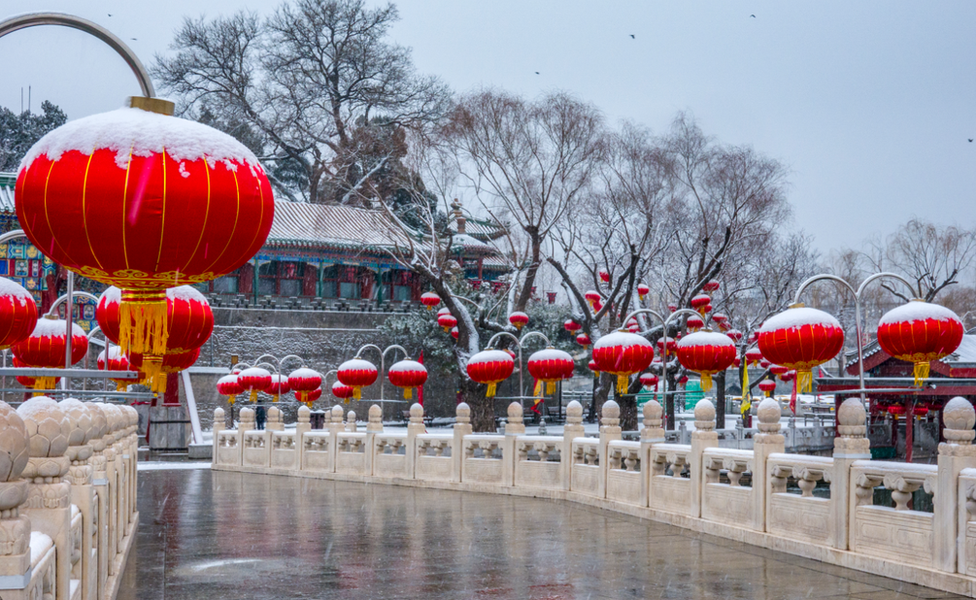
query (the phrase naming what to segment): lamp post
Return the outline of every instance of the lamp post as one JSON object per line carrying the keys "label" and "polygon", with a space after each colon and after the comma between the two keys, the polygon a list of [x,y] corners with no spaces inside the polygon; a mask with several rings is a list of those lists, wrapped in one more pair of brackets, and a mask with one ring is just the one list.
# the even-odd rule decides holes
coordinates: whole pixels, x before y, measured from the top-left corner
{"label": "lamp post", "polygon": [[365,344],[358,349],[354,359],[362,359],[362,354],[365,349],[372,348],[379,352],[381,357],[381,363],[379,372],[380,386],[380,399],[377,401],[381,403],[392,402],[401,402],[397,400],[386,400],[384,396],[384,391],[385,383],[384,379],[385,365],[385,358],[388,352],[392,350],[399,350],[404,354],[405,358],[409,358],[409,354],[401,345],[393,344],[384,349],[380,349],[376,344]]}

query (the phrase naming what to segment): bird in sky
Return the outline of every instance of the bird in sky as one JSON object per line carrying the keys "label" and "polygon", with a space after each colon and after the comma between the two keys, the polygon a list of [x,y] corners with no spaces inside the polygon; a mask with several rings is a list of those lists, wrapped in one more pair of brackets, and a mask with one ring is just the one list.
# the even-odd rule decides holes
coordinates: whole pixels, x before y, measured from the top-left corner
{"label": "bird in sky", "polygon": [[972,143],[975,140],[972,138],[968,138],[968,142]]}
{"label": "bird in sky", "polygon": [[538,75],[541,73],[537,71],[536,70],[535,74]]}
{"label": "bird in sky", "polygon": [[138,41],[137,38],[129,38],[133,41]]}
{"label": "bird in sky", "polygon": [[630,37],[633,39],[635,39],[635,35],[634,34],[630,34]]}
{"label": "bird in sky", "polygon": [[751,14],[750,17],[752,18],[756,18],[756,15],[755,14]]}
{"label": "bird in sky", "polygon": [[112,14],[108,14],[108,17],[112,17]]}

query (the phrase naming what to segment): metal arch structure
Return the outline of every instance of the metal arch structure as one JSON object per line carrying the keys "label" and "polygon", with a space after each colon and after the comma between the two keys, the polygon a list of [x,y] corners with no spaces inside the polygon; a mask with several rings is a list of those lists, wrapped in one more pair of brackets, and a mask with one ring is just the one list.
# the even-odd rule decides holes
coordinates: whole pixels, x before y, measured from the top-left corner
{"label": "metal arch structure", "polygon": [[52,25],[67,27],[75,29],[91,35],[102,41],[120,55],[133,72],[140,85],[143,95],[147,97],[155,97],[155,90],[148,73],[143,64],[131,49],[118,37],[103,27],[89,20],[69,14],[56,12],[36,12],[19,15],[0,21],[0,38],[10,33],[35,26]]}

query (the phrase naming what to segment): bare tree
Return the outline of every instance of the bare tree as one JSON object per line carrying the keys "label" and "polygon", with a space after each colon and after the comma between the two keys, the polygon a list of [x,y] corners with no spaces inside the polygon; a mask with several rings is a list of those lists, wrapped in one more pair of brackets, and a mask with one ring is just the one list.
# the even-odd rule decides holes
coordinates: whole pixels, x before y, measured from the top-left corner
{"label": "bare tree", "polygon": [[388,32],[399,16],[393,4],[369,9],[363,0],[292,0],[281,5],[267,21],[247,12],[211,19],[185,20],[175,36],[170,57],[157,55],[152,71],[164,90],[179,97],[182,111],[192,116],[208,111],[219,121],[244,124],[262,140],[261,148],[254,148],[267,164],[277,191],[292,199],[302,198],[310,202],[363,203],[375,190],[375,181],[404,154],[401,129],[425,126],[445,112],[450,95],[439,79],[415,74],[408,49],[387,41]]}
{"label": "bare tree", "polygon": [[[913,218],[882,242],[874,241],[869,244],[869,257],[873,267],[879,270],[894,270],[916,283],[915,296],[930,303],[940,291],[959,282],[960,275],[970,267],[976,257],[976,232],[955,226],[941,227],[935,224]],[[883,286],[892,294],[904,301],[911,300],[904,288],[884,281]]]}
{"label": "bare tree", "polygon": [[468,181],[487,210],[498,219],[514,221],[525,239],[525,258],[524,279],[514,298],[513,310],[524,310],[530,299],[538,270],[542,263],[546,240],[572,207],[578,206],[598,166],[602,151],[603,120],[595,108],[564,93],[549,94],[533,102],[497,91],[483,91],[462,98],[455,107],[442,131],[458,162],[460,174]]}

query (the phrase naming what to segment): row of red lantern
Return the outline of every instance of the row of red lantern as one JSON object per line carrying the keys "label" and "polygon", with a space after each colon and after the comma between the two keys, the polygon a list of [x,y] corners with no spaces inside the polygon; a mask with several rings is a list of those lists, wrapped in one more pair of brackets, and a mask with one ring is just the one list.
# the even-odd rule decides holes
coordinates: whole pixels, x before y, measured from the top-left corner
{"label": "row of red lantern", "polygon": [[277,402],[279,397],[293,391],[299,401],[309,404],[320,397],[322,378],[318,372],[304,367],[297,369],[286,377],[279,374],[273,374],[261,367],[250,367],[219,378],[217,385],[217,390],[219,394],[227,396],[230,404],[234,403],[236,396],[245,392],[249,392],[251,401],[256,403],[258,392],[264,392],[272,396],[274,402]]}
{"label": "row of red lantern", "polygon": [[[355,358],[342,363],[339,367],[337,373],[338,384],[347,389],[339,389],[342,396],[336,395],[346,400],[350,398],[360,399],[362,387],[367,387],[375,383],[379,376],[379,371],[375,365],[369,361],[359,358]],[[416,361],[405,359],[393,364],[387,371],[387,377],[393,385],[404,390],[404,396],[407,400],[412,398],[412,390],[423,386],[427,379],[428,373],[424,365]],[[332,391],[336,393],[336,385]]]}
{"label": "row of red lantern", "polygon": [[[534,395],[539,396],[543,394],[543,384],[545,384],[545,394],[555,393],[555,383],[571,378],[576,367],[572,356],[563,351],[549,347],[531,354],[526,364],[528,371],[535,379]],[[476,354],[469,359],[466,370],[472,381],[489,386],[485,395],[489,398],[495,396],[497,385],[511,376],[514,371],[514,355],[509,351],[487,349]]]}

